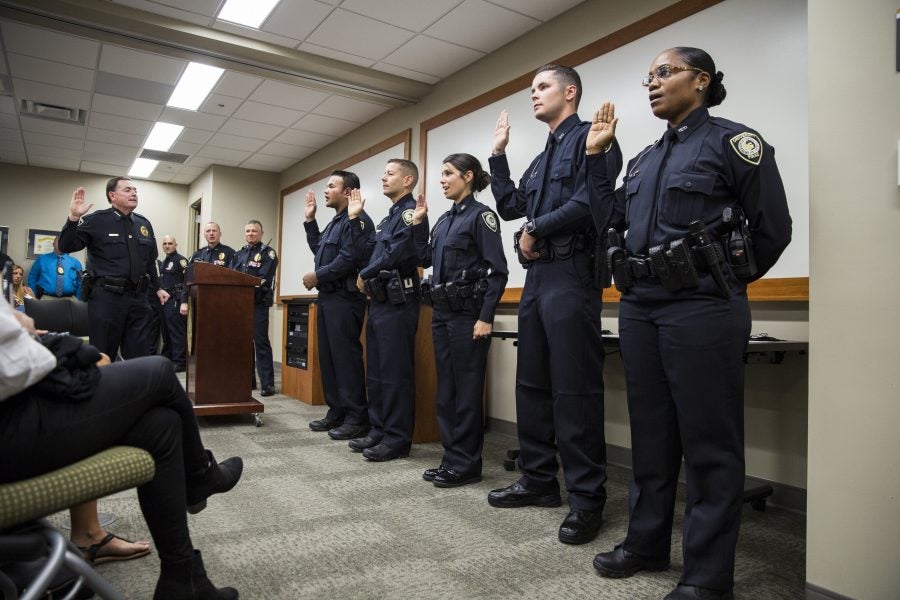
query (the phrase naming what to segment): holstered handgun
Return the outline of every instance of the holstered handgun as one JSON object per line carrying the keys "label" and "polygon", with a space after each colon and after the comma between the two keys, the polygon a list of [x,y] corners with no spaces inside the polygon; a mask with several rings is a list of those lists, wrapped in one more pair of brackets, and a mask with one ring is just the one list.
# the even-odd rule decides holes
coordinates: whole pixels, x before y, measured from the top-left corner
{"label": "holstered handgun", "polygon": [[422,304],[429,305],[433,305],[432,293],[431,276],[424,280],[420,283],[420,296]]}
{"label": "holstered handgun", "polygon": [[81,301],[87,301],[90,297],[94,282],[94,275],[91,273],[85,273],[82,278],[81,285]]}
{"label": "holstered handgun", "polygon": [[611,228],[607,231],[608,247],[606,254],[606,271],[604,275],[602,287],[607,288],[611,286],[613,279],[617,289],[621,292],[625,291],[634,285],[633,277],[628,267],[626,250],[622,244],[618,233],[615,229]]}
{"label": "holstered handgun", "polygon": [[383,280],[387,299],[393,305],[398,305],[405,304],[406,300],[406,296],[404,292],[403,283],[398,271],[396,269],[391,271],[382,270],[379,274],[379,279]]}
{"label": "holstered handgun", "polygon": [[731,227],[725,242],[726,252],[726,258],[735,276],[742,281],[749,281],[755,276],[758,270],[755,259],[754,245],[743,212],[740,207],[726,207],[723,212],[723,223]]}
{"label": "holstered handgun", "polygon": [[[536,261],[526,258],[522,253],[520,247],[520,241],[523,231],[524,225],[514,233],[514,247],[518,259],[521,265],[525,268],[529,268]],[[535,242],[534,250],[538,255],[537,260],[545,262],[550,261],[552,257],[550,245],[543,238]]]}
{"label": "holstered handgun", "polygon": [[699,255],[715,281],[717,287],[724,297],[729,298],[729,286],[722,270],[722,263],[724,259],[719,248],[710,238],[703,222],[699,220],[695,220],[689,224],[689,237],[694,246],[694,251]]}
{"label": "holstered handgun", "polygon": [[378,302],[387,302],[387,296],[384,282],[381,280],[380,275],[364,280],[365,287],[371,297]]}

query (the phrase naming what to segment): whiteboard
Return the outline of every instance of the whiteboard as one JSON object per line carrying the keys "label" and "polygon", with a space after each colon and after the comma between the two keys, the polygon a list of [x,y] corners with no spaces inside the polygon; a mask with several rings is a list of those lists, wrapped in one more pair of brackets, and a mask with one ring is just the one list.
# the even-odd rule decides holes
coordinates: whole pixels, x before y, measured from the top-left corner
{"label": "whiteboard", "polygon": [[[316,193],[317,207],[316,217],[320,230],[324,230],[335,214],[333,210],[325,206],[324,191],[331,172],[326,176],[288,194],[283,197],[281,229],[281,260],[279,290],[280,296],[317,295],[317,290],[307,290],[302,284],[303,275],[314,270],[314,256],[308,245],[304,227],[306,194],[311,189]],[[381,179],[388,159],[405,157],[405,145],[400,143],[361,161],[339,169],[356,173],[360,179],[361,191],[365,202],[365,210],[376,225],[388,214],[392,202],[382,194]]]}
{"label": "whiteboard", "polygon": [[[626,162],[663,134],[666,124],[651,113],[645,89],[639,83],[655,56],[671,46],[691,46],[705,49],[715,60],[717,69],[723,71],[727,97],[721,105],[710,109],[710,114],[739,122],[759,131],[773,148],[784,183],[794,225],[792,242],[767,277],[807,277],[809,273],[809,208],[807,42],[807,13],[805,0],[727,0],[576,67],[584,87],[579,116],[588,121],[602,101],[613,100],[619,120],[617,135]],[[510,141],[506,151],[512,178],[516,183],[535,156],[543,149],[548,133],[547,126],[532,117],[529,87],[427,132],[426,196],[431,200],[442,197],[439,181],[440,161],[453,152],[471,152],[487,168],[495,124],[502,108],[509,111]],[[518,264],[511,239],[523,219],[500,223],[510,270],[508,287],[523,287],[526,272]],[[495,202],[489,188],[479,194],[479,200],[493,207]]]}

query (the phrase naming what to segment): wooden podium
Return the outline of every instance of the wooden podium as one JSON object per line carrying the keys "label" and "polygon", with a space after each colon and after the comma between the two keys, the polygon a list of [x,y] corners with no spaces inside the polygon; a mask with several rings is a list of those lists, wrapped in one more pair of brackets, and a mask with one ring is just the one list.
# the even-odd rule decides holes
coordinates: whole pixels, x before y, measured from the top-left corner
{"label": "wooden podium", "polygon": [[260,278],[208,263],[196,262],[187,267],[185,278],[193,304],[194,318],[191,351],[186,366],[187,393],[194,403],[194,413],[199,416],[254,413],[257,426],[261,424],[260,413],[264,412],[264,405],[251,396],[253,337],[253,310],[254,288],[260,284]]}

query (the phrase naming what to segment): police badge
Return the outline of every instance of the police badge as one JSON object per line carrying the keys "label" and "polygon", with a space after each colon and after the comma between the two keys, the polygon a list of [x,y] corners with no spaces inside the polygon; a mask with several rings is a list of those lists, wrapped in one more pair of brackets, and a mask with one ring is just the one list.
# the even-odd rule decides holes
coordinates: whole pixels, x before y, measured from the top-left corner
{"label": "police badge", "polygon": [[731,145],[738,155],[747,162],[755,166],[759,166],[762,156],[763,147],[760,139],[755,133],[749,132],[743,132],[733,137],[729,140]]}
{"label": "police badge", "polygon": [[253,257],[254,262],[259,262],[261,259],[261,255],[262,254],[258,253]]}
{"label": "police badge", "polygon": [[144,237],[148,237],[149,235],[149,231],[147,227],[143,225],[140,228],[140,232]]}
{"label": "police badge", "polygon": [[220,252],[218,256],[219,261],[220,260],[224,260],[225,256],[225,254],[224,252]]}
{"label": "police badge", "polygon": [[484,211],[481,215],[482,219],[487,227],[492,231],[496,233],[498,229],[498,225],[497,220],[495,216],[492,212],[488,211]]}

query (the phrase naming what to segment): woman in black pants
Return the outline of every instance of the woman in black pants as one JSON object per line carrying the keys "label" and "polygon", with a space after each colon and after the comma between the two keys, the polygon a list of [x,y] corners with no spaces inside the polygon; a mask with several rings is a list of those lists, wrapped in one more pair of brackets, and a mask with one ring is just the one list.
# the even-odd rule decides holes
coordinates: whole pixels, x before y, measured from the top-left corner
{"label": "woman in black pants", "polygon": [[14,311],[6,301],[0,301],[0,346],[5,357],[0,369],[0,483],[12,482],[55,470],[117,445],[134,446],[148,451],[155,459],[155,478],[137,489],[140,506],[160,557],[161,571],[153,598],[158,599],[236,599],[239,593],[232,588],[216,588],[206,576],[199,551],[193,548],[188,530],[186,512],[196,513],[204,508],[209,495],[230,491],[241,477],[243,463],[237,456],[217,465],[211,453],[203,447],[193,409],[169,361],[158,355],[105,365],[97,373],[93,363],[101,355],[87,345],[68,355],[70,361],[88,365],[71,372],[77,396],[59,394],[52,382],[58,380],[57,357],[36,338],[32,319]]}

